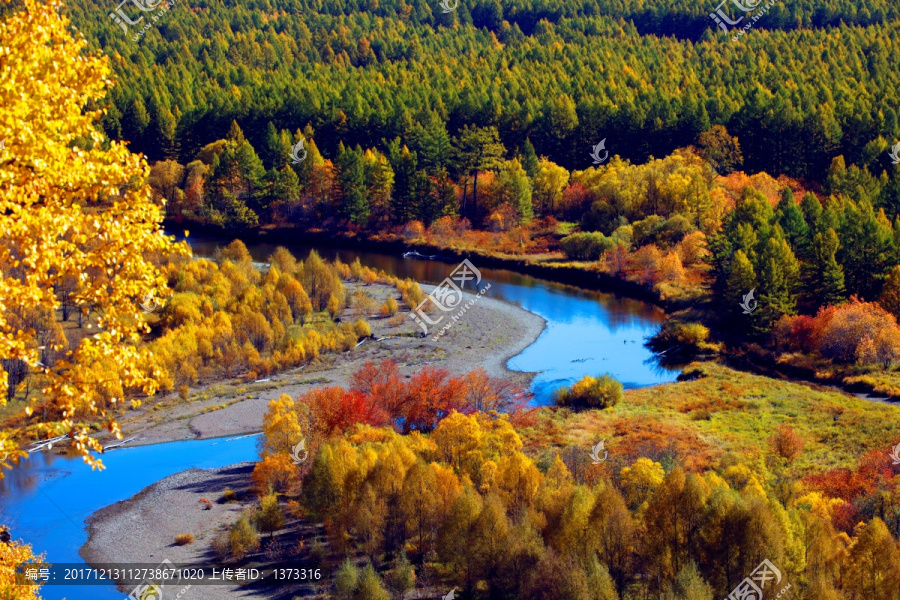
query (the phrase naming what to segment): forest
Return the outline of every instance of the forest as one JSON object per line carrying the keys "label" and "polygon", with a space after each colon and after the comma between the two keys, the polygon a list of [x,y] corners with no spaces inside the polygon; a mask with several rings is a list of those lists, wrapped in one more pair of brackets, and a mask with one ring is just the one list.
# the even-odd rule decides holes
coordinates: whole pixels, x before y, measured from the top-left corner
{"label": "forest", "polygon": [[[716,8],[700,1],[644,3],[464,1],[448,14],[424,1],[312,2],[272,0],[201,2],[176,5],[137,43],[108,17],[112,6],[76,0],[69,9],[74,23],[93,47],[108,53],[118,82],[104,102],[103,128],[111,138],[127,140],[151,160],[175,159],[186,165],[203,146],[222,138],[236,119],[253,145],[263,154],[271,122],[277,131],[288,130],[297,142],[308,124],[323,155],[335,161],[339,146],[386,149],[397,138],[417,154],[417,167],[434,177],[445,167],[455,179],[468,170],[448,157],[448,142],[467,127],[493,128],[511,156],[527,154],[526,144],[569,170],[590,166],[589,149],[605,138],[611,154],[641,163],[690,144],[712,125],[722,125],[741,140],[746,169],[814,179],[823,179],[832,157],[842,153],[850,164],[869,167],[877,176],[890,164],[879,148],[868,147],[882,137],[893,142],[898,135],[896,6],[882,1],[824,3],[808,1],[774,5],[741,44],[730,43],[708,15]],[[272,168],[273,155],[264,155],[265,168]]]}
{"label": "forest", "polygon": [[[548,445],[548,431],[578,424],[572,417],[532,413],[474,401],[490,389],[492,396],[509,397],[511,390],[477,372],[455,379],[437,370],[423,371],[407,384],[395,375],[396,366],[367,364],[355,374],[351,389],[323,388],[293,399],[285,395],[270,403],[253,478],[259,498],[215,545],[223,557],[244,557],[266,547],[266,553],[287,551],[259,533],[283,530],[287,519],[309,519],[325,523],[327,550],[318,557],[336,557],[333,598],[384,600],[456,586],[463,598],[540,598],[566,600],[660,597],[669,600],[708,600],[724,596],[765,558],[776,564],[797,597],[820,599],[854,598],[895,599],[900,588],[900,552],[894,539],[900,534],[900,488],[888,458],[879,452],[867,453],[853,469],[798,468],[804,453],[834,463],[785,422],[765,440],[724,441],[738,433],[704,428],[705,436],[720,436],[725,448],[709,453],[716,441],[671,443],[684,435],[674,420],[652,427],[632,414],[628,443],[619,447],[629,456],[611,463],[591,463],[580,447]],[[700,404],[715,396],[714,384],[733,386],[732,398],[740,398],[747,383],[757,398],[768,396],[756,383],[708,372],[713,382],[690,384],[694,389],[672,392],[664,404]],[[311,440],[312,460],[298,468],[288,459],[291,441],[302,434]],[[444,418],[403,419],[404,406],[438,411]],[[415,400],[423,388],[432,390],[430,403]],[[876,424],[858,414],[865,432]],[[806,428],[806,416],[795,425]]]}

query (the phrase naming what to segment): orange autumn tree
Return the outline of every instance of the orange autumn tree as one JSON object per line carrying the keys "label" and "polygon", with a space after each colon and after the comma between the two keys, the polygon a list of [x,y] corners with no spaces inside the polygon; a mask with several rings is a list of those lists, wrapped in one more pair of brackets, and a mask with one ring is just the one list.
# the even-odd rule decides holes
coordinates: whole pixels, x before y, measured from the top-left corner
{"label": "orange autumn tree", "polygon": [[[30,375],[40,382],[44,408],[39,415],[25,409],[43,436],[67,434],[73,449],[95,468],[103,467],[91,452],[102,449],[83,421],[99,421],[121,438],[114,416],[106,412],[139,394],[152,394],[157,388],[145,351],[137,344],[148,327],[141,314],[140,301],[153,295],[159,300],[168,295],[166,283],[151,258],[188,250],[162,233],[162,208],[154,203],[145,181],[150,171],[143,157],[130,153],[124,144],[108,140],[97,125],[103,111],[92,108],[99,105],[111,83],[107,58],[84,53],[86,41],[72,37],[60,0],[25,0],[0,25],[0,139],[5,138],[6,152],[0,156],[0,359],[0,403],[15,396],[17,385]],[[0,432],[0,444],[8,457],[3,466],[23,455],[13,437],[14,431]],[[72,312],[82,326],[67,339],[65,327]]]}

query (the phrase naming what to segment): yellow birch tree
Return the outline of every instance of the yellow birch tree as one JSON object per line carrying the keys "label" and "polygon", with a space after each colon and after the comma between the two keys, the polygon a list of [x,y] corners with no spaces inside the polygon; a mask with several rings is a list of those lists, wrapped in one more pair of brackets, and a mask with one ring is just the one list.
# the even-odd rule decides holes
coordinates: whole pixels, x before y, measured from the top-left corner
{"label": "yellow birch tree", "polygon": [[[164,278],[152,260],[175,252],[187,253],[187,248],[162,233],[162,206],[153,203],[146,181],[150,169],[142,156],[132,154],[123,143],[108,140],[96,123],[104,111],[97,108],[111,83],[107,58],[85,53],[85,39],[73,37],[60,0],[26,0],[0,24],[0,139],[5,139],[6,150],[0,157],[0,345],[0,402],[7,402],[7,391],[22,380],[10,379],[11,366],[39,380],[44,409],[39,416],[26,407],[28,425],[37,425],[43,436],[66,434],[74,450],[95,469],[103,466],[92,452],[102,449],[98,441],[90,437],[90,421],[99,422],[121,438],[113,409],[140,394],[152,394],[157,387],[146,352],[138,344],[147,327],[139,304],[161,301],[169,294]],[[83,328],[66,343],[55,337],[49,348],[31,328],[18,327],[18,314],[40,312],[62,321],[62,287]],[[10,430],[0,433],[5,468],[22,453]],[[119,384],[125,397],[105,398],[110,379]],[[114,364],[115,371],[91,368],[98,363]],[[41,361],[52,350],[53,362]]]}

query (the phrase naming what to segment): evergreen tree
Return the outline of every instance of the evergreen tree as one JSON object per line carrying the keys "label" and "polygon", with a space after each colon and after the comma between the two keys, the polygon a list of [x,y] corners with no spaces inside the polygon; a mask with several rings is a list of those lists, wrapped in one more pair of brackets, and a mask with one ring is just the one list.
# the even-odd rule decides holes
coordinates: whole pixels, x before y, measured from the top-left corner
{"label": "evergreen tree", "polygon": [[821,231],[818,223],[822,213],[822,205],[813,193],[806,193],[801,202],[801,211],[804,217],[809,232],[811,236],[815,233]]}
{"label": "evergreen tree", "polygon": [[452,179],[446,169],[443,169],[434,176],[434,188],[435,200],[440,207],[441,211],[441,216],[457,217],[459,213],[459,206],[456,188]]}
{"label": "evergreen tree", "polygon": [[413,198],[412,211],[415,218],[420,221],[426,226],[429,226],[433,221],[441,216],[440,207],[434,200],[432,180],[424,169],[416,170],[413,180]]}
{"label": "evergreen tree", "polygon": [[521,222],[528,223],[534,216],[532,205],[532,193],[531,184],[524,169],[517,158],[504,163],[500,169],[498,176],[498,181],[500,192],[500,201],[508,203],[514,207],[517,211]]}
{"label": "evergreen tree", "polygon": [[746,315],[740,305],[750,292],[754,290],[754,299],[758,301],[759,283],[753,265],[743,250],[738,249],[734,254],[728,267],[723,304],[727,313],[731,318],[727,320],[726,327],[740,331],[747,330],[756,318],[753,314]]}
{"label": "evergreen tree", "polygon": [[794,314],[796,309],[796,287],[799,280],[799,264],[787,243],[781,235],[779,227],[778,234],[769,238],[760,259],[759,272],[760,293],[759,298],[760,308],[756,326],[759,331],[767,332],[782,315]]}
{"label": "evergreen tree", "polygon": [[365,226],[368,221],[370,209],[365,184],[365,164],[362,149],[358,146],[354,149],[346,148],[342,142],[339,146],[336,162],[338,184],[341,196],[340,213],[343,218],[356,225]]}
{"label": "evergreen tree", "polygon": [[782,193],[782,197],[776,209],[776,220],[784,233],[790,246],[798,256],[807,257],[809,249],[809,230],[800,207],[796,203],[794,194],[787,186]]}
{"label": "evergreen tree", "polygon": [[880,290],[881,283],[886,275],[889,267],[888,262],[895,252],[893,244],[893,233],[888,225],[879,219],[870,203],[863,201],[858,204],[846,203],[840,219],[840,228],[836,230],[842,243],[837,257],[843,268],[848,289],[866,299],[874,299]]}
{"label": "evergreen tree", "polygon": [[420,166],[433,173],[449,166],[453,156],[453,148],[450,136],[447,131],[445,122],[434,116],[425,127],[417,123],[414,127],[412,133],[412,140],[419,159]]}
{"label": "evergreen tree", "polygon": [[289,166],[285,165],[279,171],[273,171],[275,175],[273,179],[272,196],[270,206],[275,210],[285,207],[291,207],[300,200],[300,191],[299,180],[295,172]]}
{"label": "evergreen tree", "polygon": [[416,188],[417,158],[415,153],[410,151],[406,146],[399,148],[399,139],[390,146],[390,161],[394,171],[394,187],[390,212],[392,222],[396,224],[404,224],[413,219],[416,200]]}
{"label": "evergreen tree", "polygon": [[379,226],[385,226],[389,224],[389,216],[391,197],[394,184],[394,172],[387,157],[377,150],[369,149],[364,153],[365,165],[365,180],[366,192],[371,209],[372,217]]}
{"label": "evergreen tree", "polygon": [[534,179],[538,173],[539,165],[539,160],[533,145],[530,140],[530,138],[526,138],[520,154],[522,165],[528,175],[529,178]]}
{"label": "evergreen tree", "polygon": [[[458,164],[463,176],[466,177],[474,175],[473,186],[473,200],[471,208],[463,206],[463,213],[478,218],[478,201],[477,197],[478,175],[480,171],[491,170],[499,165],[506,151],[499,139],[499,135],[496,127],[471,127],[467,125],[460,133],[456,141],[455,148]],[[464,204],[466,199],[464,184]]]}
{"label": "evergreen tree", "polygon": [[823,305],[833,305],[838,304],[846,300],[846,293],[843,269],[836,259],[837,252],[840,246],[838,237],[834,230],[830,228],[824,233],[819,233],[814,236],[813,247],[815,273],[810,279],[807,294],[814,308]]}
{"label": "evergreen tree", "polygon": [[892,269],[887,278],[881,292],[878,302],[884,309],[899,319],[900,319],[900,264]]}
{"label": "evergreen tree", "polygon": [[289,141],[289,137],[285,137],[284,132],[277,131],[271,120],[267,125],[265,137],[265,142],[262,154],[262,158],[265,164],[271,169],[281,170],[288,162],[291,150],[291,145]]}

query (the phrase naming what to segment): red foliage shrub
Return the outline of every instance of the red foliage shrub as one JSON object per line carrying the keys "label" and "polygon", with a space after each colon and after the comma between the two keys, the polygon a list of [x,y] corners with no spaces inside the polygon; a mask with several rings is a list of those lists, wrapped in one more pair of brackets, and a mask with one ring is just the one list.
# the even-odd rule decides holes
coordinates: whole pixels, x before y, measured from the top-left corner
{"label": "red foliage shrub", "polygon": [[563,192],[560,207],[560,211],[563,217],[568,220],[578,220],[590,207],[593,202],[596,198],[595,194],[580,182],[572,182]]}
{"label": "red foliage shrub", "polygon": [[856,505],[859,500],[871,497],[888,488],[895,474],[895,468],[888,454],[883,450],[871,450],[860,459],[856,470],[835,469],[826,473],[807,476],[803,482],[812,489],[820,492],[829,497],[842,499],[846,503],[836,507],[833,520],[835,527],[850,533],[858,520]]}
{"label": "red foliage shrub", "polygon": [[297,399],[309,405],[313,421],[317,429],[326,435],[343,432],[356,423],[361,423],[376,426],[382,426],[388,423],[387,415],[381,406],[374,402],[372,397],[353,390],[349,391],[337,386],[312,389]]}
{"label": "red foliage shrub", "polygon": [[815,317],[801,315],[799,316],[784,316],[775,324],[775,337],[780,348],[794,351],[811,352],[815,350],[815,340],[817,321]]}
{"label": "red foliage shrub", "polygon": [[835,506],[833,510],[832,523],[835,528],[848,534],[852,534],[856,525],[860,519],[858,511],[854,505],[850,503],[844,503]]}
{"label": "red foliage shrub", "polygon": [[775,432],[768,440],[770,446],[773,452],[779,455],[791,463],[802,453],[806,442],[787,424],[783,423],[777,428]]}
{"label": "red foliage shrub", "polygon": [[879,363],[888,367],[900,359],[900,332],[895,317],[873,302],[864,302],[853,296],[850,301],[841,305],[821,308],[815,317],[802,316],[782,318],[776,326],[775,335],[781,346],[806,352],[816,352],[837,362],[850,363],[858,360],[864,363]]}
{"label": "red foliage shrub", "polygon": [[434,428],[440,420],[452,410],[465,413],[477,410],[495,410],[516,414],[524,409],[528,396],[522,388],[504,380],[490,377],[480,368],[463,377],[451,377],[446,370],[426,366],[408,380],[400,376],[396,363],[387,360],[377,364],[368,361],[352,376],[349,390],[336,386],[313,389],[297,399],[309,405],[314,426],[326,436],[345,431],[357,423],[379,426],[390,425],[403,432],[415,430],[428,431]]}

